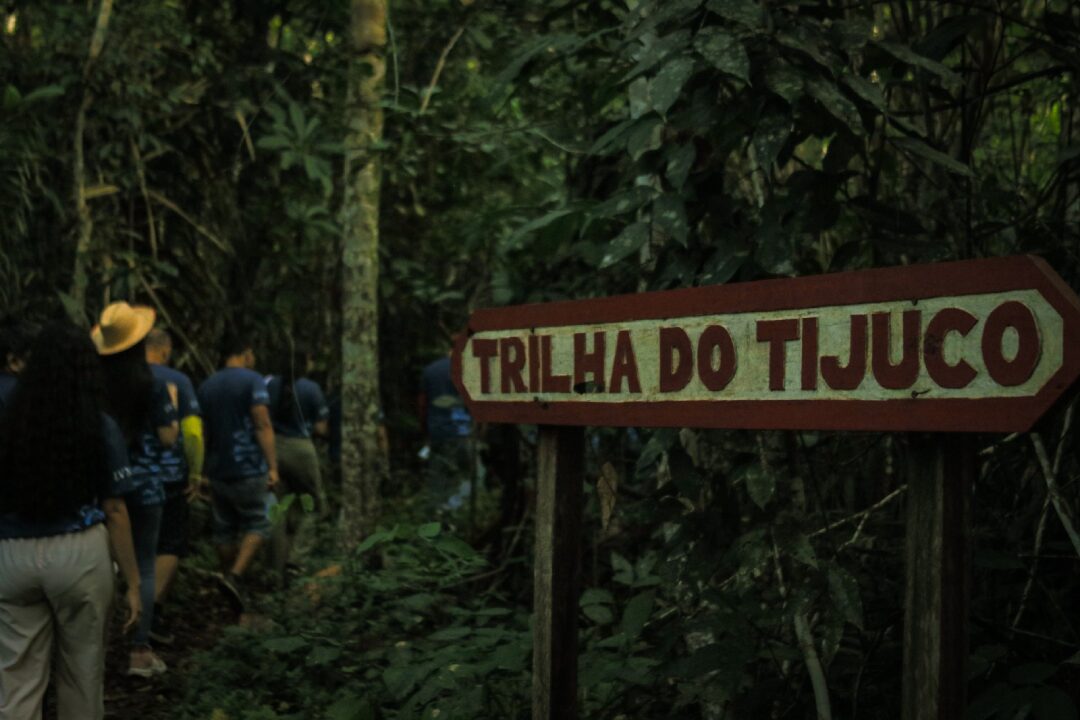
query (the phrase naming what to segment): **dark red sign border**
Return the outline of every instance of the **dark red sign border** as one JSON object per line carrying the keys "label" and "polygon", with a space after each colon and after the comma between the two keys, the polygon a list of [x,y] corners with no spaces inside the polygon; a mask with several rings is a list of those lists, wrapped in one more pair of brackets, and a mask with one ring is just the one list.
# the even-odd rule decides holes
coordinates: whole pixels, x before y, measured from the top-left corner
{"label": "dark red sign border", "polygon": [[470,397],[461,379],[461,356],[468,337],[459,337],[452,356],[452,379],[476,420],[483,422],[560,425],[824,430],[1025,432],[1080,378],[1080,299],[1040,257],[1017,256],[877,269],[569,301],[476,310],[469,320],[468,335],[483,331],[527,329],[756,312],[765,312],[925,299],[1036,289],[1064,319],[1063,365],[1036,395],[1028,398],[956,399],[918,397],[899,400],[749,400],[629,402],[519,402],[479,401]]}

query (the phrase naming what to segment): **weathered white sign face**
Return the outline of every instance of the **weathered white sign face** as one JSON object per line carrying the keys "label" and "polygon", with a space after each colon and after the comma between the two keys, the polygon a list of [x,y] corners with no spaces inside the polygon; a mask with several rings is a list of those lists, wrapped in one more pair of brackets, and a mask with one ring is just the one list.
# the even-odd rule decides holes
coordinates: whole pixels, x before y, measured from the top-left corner
{"label": "weathered white sign face", "polygon": [[[1036,282],[1050,269],[1028,257],[873,271],[538,306],[525,306],[518,324],[514,307],[492,311],[492,320],[479,317],[455,352],[455,378],[468,404],[480,418],[505,421],[610,424],[889,429],[1007,429],[1033,420],[1034,407],[1011,407],[1002,402],[1037,401],[1041,412],[1077,375],[1077,298],[1064,296],[1061,283]],[[952,295],[942,288],[977,289],[982,271],[988,282],[1012,278],[1006,288]],[[1030,282],[1018,288],[1005,263]],[[829,279],[835,280],[839,303],[829,303]],[[914,285],[905,287],[898,274],[907,274]],[[920,274],[934,280],[920,290]],[[856,282],[855,292],[843,292],[844,284]],[[546,307],[555,321],[544,325]]]}
{"label": "weathered white sign face", "polygon": [[763,402],[794,399],[885,400],[917,396],[949,398],[1033,397],[1063,365],[1062,316],[1035,291],[931,299],[920,303],[900,302],[762,313],[749,313],[521,330],[485,331],[469,337],[462,360],[462,382],[473,401],[611,403],[755,400]]}

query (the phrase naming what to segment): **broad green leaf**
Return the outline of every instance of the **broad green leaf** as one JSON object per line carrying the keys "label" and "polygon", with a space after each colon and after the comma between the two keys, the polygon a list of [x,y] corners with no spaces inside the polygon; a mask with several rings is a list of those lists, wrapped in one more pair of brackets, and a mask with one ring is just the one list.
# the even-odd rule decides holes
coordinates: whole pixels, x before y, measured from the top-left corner
{"label": "broad green leaf", "polygon": [[601,219],[614,217],[636,211],[655,197],[656,192],[653,188],[645,186],[635,186],[626,190],[619,192],[592,208],[588,212],[589,217]]}
{"label": "broad green leaf", "polygon": [[765,84],[768,89],[785,100],[793,106],[803,94],[804,86],[804,74],[787,64],[773,63],[765,71]]}
{"label": "broad green leaf", "polygon": [[775,475],[771,471],[767,472],[757,463],[748,468],[744,476],[748,492],[754,503],[760,508],[764,509],[775,492]]}
{"label": "broad green leaf", "polygon": [[553,222],[576,211],[570,208],[559,208],[529,222],[516,229],[507,239],[506,244],[511,247],[515,246],[517,240],[534,231],[540,229],[549,225]]}
{"label": "broad green leaf", "polygon": [[340,658],[342,651],[341,647],[329,646],[319,646],[312,649],[308,656],[306,661],[309,666],[316,666],[327,665],[334,662]]}
{"label": "broad green leaf", "polygon": [[376,714],[373,706],[370,702],[355,695],[349,694],[338,699],[326,709],[326,720],[376,720]]}
{"label": "broad green leaf", "polygon": [[603,269],[614,265],[639,251],[648,240],[650,235],[649,225],[640,221],[626,227],[609,245],[607,250],[602,259],[599,267]]}
{"label": "broad green leaf", "polygon": [[676,191],[681,190],[685,184],[696,158],[696,151],[692,143],[675,147],[669,150],[667,154],[666,177]]}
{"label": "broad green leaf", "polygon": [[756,29],[762,26],[763,16],[762,5],[754,0],[709,0],[706,5],[707,10],[727,19],[740,23],[752,29]]}
{"label": "broad green leaf", "polygon": [[614,572],[613,578],[616,582],[629,586],[633,584],[634,578],[634,573],[632,564],[624,557],[618,553],[613,551],[611,555],[612,568]]}
{"label": "broad green leaf", "polygon": [[814,568],[818,568],[818,563],[816,554],[806,535],[798,532],[791,540],[786,549],[794,559],[801,563]]}
{"label": "broad green leaf", "polygon": [[707,262],[700,279],[700,284],[705,285],[726,283],[733,277],[746,262],[748,255],[744,252],[731,252],[729,248],[715,252]]}
{"label": "broad green leaf", "polygon": [[614,601],[614,597],[610,591],[598,588],[589,588],[583,592],[579,603],[583,608],[590,605],[607,604],[612,604]]}
{"label": "broad green leaf", "polygon": [[309,647],[310,643],[305,638],[297,636],[288,636],[290,637],[268,639],[263,641],[262,646],[267,650],[278,653],[289,653],[304,648]]}
{"label": "broad green leaf", "polygon": [[857,108],[847,97],[842,94],[832,82],[816,78],[807,83],[807,89],[810,95],[820,102],[832,115],[842,122],[857,135],[864,134],[863,124]]}
{"label": "broad green leaf", "polygon": [[653,36],[646,36],[641,39],[645,46],[641,49],[637,64],[622,78],[623,82],[631,80],[654,68],[661,61],[673,53],[681,51],[689,45],[690,35],[689,30],[680,30],[658,39]]}
{"label": "broad green leaf", "polygon": [[441,531],[441,524],[438,522],[429,522],[418,527],[417,532],[418,536],[425,539],[431,539],[437,537]]}
{"label": "broad green leaf", "polygon": [[842,79],[845,84],[862,99],[883,112],[886,108],[885,98],[879,87],[873,83],[860,76],[851,74],[845,74]]}
{"label": "broad green leaf", "polygon": [[473,631],[468,627],[452,627],[437,631],[428,636],[428,639],[441,642],[459,640],[470,635]]}
{"label": "broad green leaf", "polygon": [[877,41],[876,44],[895,58],[909,65],[924,69],[936,75],[949,84],[957,84],[961,81],[959,75],[940,63],[917,53],[903,44],[889,41]]}
{"label": "broad green leaf", "polygon": [[614,622],[614,615],[611,609],[604,605],[590,605],[585,607],[581,610],[590,620],[599,625],[605,625]]}
{"label": "broad green leaf", "polygon": [[65,89],[62,85],[52,84],[39,87],[26,94],[22,99],[22,104],[27,105],[61,96],[65,93]]}
{"label": "broad green leaf", "polygon": [[627,148],[631,158],[635,161],[639,160],[645,153],[660,148],[662,144],[663,123],[658,117],[650,116],[639,120],[627,137]]}
{"label": "broad green leaf", "polygon": [[716,68],[749,84],[750,63],[745,49],[740,41],[732,35],[716,27],[710,26],[702,29],[694,39],[694,47],[703,58]]}
{"label": "broad green leaf", "polygon": [[302,493],[300,497],[301,506],[305,513],[310,513],[314,511],[315,507],[315,502],[313,496],[307,493]]}
{"label": "broad green leaf", "polygon": [[771,114],[759,120],[756,125],[752,141],[756,159],[760,167],[768,174],[774,161],[790,135],[792,125],[791,120],[787,115]]}
{"label": "broad green leaf", "polygon": [[678,57],[665,64],[650,82],[650,98],[652,109],[664,116],[679,97],[684,85],[694,71],[694,62],[692,58],[686,57]]}
{"label": "broad green leaf", "polygon": [[872,38],[873,26],[873,20],[858,16],[851,16],[845,19],[834,22],[830,28],[830,34],[838,46],[845,50],[862,47]]}
{"label": "broad green leaf", "polygon": [[612,153],[621,146],[620,142],[636,123],[635,119],[631,118],[618,123],[602,134],[593,144],[588,151],[589,154],[596,155],[604,155]]}
{"label": "broad green leaf", "polygon": [[652,613],[656,592],[648,591],[637,595],[630,600],[624,610],[619,629],[623,633],[629,638],[634,639],[638,636]]}
{"label": "broad green leaf", "polygon": [[966,177],[974,177],[972,170],[966,165],[940,151],[933,148],[923,141],[916,138],[907,137],[891,138],[893,144],[906,151],[939,165],[950,172]]}
{"label": "broad green leaf", "polygon": [[651,82],[646,78],[642,77],[631,82],[628,88],[628,93],[630,117],[636,120],[648,113],[652,106],[651,91]]}
{"label": "broad green leaf", "polygon": [[667,194],[657,199],[653,204],[652,217],[654,225],[663,234],[674,239],[683,247],[687,247],[688,229],[685,205],[681,197],[671,194]]}
{"label": "broad green leaf", "polygon": [[830,59],[821,49],[822,42],[826,40],[819,34],[801,25],[795,27],[792,31],[778,33],[776,37],[782,45],[798,51],[806,55],[825,68],[831,68],[833,63]]}
{"label": "broad green leaf", "polygon": [[840,612],[844,619],[861,630],[863,626],[863,609],[857,581],[854,577],[838,566],[830,565],[828,572],[828,582],[831,600]]}
{"label": "broad green leaf", "polygon": [[16,107],[21,101],[21,94],[18,89],[13,85],[9,84],[5,87],[3,101],[3,107],[10,110]]}

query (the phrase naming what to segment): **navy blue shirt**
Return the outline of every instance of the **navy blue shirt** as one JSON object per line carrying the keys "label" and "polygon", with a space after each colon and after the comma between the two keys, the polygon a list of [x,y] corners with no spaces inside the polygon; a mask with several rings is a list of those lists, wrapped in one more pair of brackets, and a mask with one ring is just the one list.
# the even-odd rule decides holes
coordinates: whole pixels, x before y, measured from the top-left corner
{"label": "navy blue shirt", "polygon": [[450,372],[450,357],[444,357],[428,365],[423,371],[420,388],[426,397],[427,429],[429,439],[434,442],[469,436],[472,426],[472,418],[462,401],[451,379]]}
{"label": "navy blue shirt", "polygon": [[[105,515],[99,501],[85,505],[71,513],[69,517],[54,521],[45,522],[24,520],[14,513],[0,515],[0,539],[20,539],[52,536],[82,531],[105,520]],[[105,448],[106,467],[108,474],[106,489],[106,497],[120,497],[132,492],[131,473],[125,441],[118,425],[110,416],[102,414],[102,429]]]}
{"label": "navy blue shirt", "polygon": [[[176,388],[177,398],[177,417],[181,420],[191,416],[198,416],[200,412],[197,396],[190,380],[183,372],[164,365],[150,364],[151,370],[156,379]],[[183,438],[180,434],[175,444],[168,448],[162,447],[157,461],[163,471],[163,480],[166,485],[187,482],[188,467],[184,451]]]}
{"label": "navy blue shirt", "polygon": [[0,372],[0,417],[2,417],[10,400],[12,394],[17,384],[17,376],[4,372]]}
{"label": "navy blue shirt", "polygon": [[133,490],[125,499],[140,506],[160,504],[164,502],[165,496],[163,485],[169,472],[162,466],[161,459],[167,448],[161,443],[157,433],[158,427],[166,427],[177,421],[177,407],[173,404],[166,382],[155,377],[153,382],[149,416],[131,453],[132,480]]}
{"label": "navy blue shirt", "polygon": [[206,456],[205,462],[206,474],[213,480],[234,480],[265,475],[269,468],[255,435],[251,413],[252,407],[269,404],[269,397],[263,377],[251,370],[241,368],[225,368],[215,373],[202,384],[198,391],[198,399],[203,415]]}
{"label": "navy blue shirt", "polygon": [[315,382],[307,378],[297,378],[293,385],[294,402],[290,402],[285,408],[281,405],[289,400],[280,396],[283,383],[281,376],[267,376],[267,387],[270,399],[269,407],[275,433],[286,437],[299,438],[311,438],[315,422],[329,420],[329,407],[320,386]]}

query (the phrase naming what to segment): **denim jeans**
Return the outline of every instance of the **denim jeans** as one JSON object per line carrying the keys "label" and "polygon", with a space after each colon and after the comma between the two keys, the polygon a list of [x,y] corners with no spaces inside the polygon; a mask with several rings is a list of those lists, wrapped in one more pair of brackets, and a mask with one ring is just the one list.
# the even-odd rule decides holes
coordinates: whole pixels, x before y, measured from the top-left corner
{"label": "denim jeans", "polygon": [[128,511],[131,524],[134,549],[140,580],[140,594],[142,605],[142,613],[133,634],[132,643],[135,647],[149,646],[149,633],[153,623],[155,586],[155,565],[159,532],[163,505],[138,505],[129,498]]}

